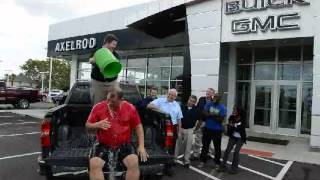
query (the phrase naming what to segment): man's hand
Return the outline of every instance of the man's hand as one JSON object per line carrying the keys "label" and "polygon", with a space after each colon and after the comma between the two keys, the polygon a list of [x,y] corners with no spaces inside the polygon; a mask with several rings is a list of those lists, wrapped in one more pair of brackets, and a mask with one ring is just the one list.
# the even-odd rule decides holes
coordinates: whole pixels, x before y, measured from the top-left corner
{"label": "man's hand", "polygon": [[140,158],[141,162],[146,162],[149,157],[149,156],[146,151],[144,147],[140,146],[139,146],[137,150],[138,155]]}
{"label": "man's hand", "polygon": [[89,58],[89,63],[91,64],[95,63],[95,59],[92,57],[93,58]]}
{"label": "man's hand", "polygon": [[108,130],[111,126],[110,121],[109,123],[108,118],[105,119],[96,123],[96,125],[97,129]]}

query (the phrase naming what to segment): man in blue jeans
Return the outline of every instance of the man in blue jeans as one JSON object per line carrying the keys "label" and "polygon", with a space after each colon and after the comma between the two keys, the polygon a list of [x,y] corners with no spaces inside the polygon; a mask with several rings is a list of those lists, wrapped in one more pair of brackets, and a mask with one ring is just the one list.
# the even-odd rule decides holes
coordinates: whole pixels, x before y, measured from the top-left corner
{"label": "man in blue jeans", "polygon": [[215,151],[215,155],[214,159],[215,165],[220,165],[221,149],[221,142],[222,138],[223,128],[222,124],[225,116],[226,116],[226,109],[224,105],[220,103],[220,99],[221,99],[220,95],[216,94],[215,93],[213,100],[213,102],[208,102],[205,106],[203,112],[204,117],[205,115],[205,126],[203,130],[202,145],[203,143],[203,145],[200,157],[201,161],[199,165],[199,167],[203,167],[207,160],[207,159],[209,148],[211,141],[213,141]]}

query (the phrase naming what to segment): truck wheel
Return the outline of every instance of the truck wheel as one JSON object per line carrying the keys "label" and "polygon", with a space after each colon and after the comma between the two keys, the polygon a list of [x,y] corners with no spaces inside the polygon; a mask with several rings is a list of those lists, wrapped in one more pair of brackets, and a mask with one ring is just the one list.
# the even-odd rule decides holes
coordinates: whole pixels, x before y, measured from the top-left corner
{"label": "truck wheel", "polygon": [[30,105],[29,101],[26,99],[20,99],[18,102],[19,107],[23,109],[28,109]]}
{"label": "truck wheel", "polygon": [[47,97],[46,96],[42,96],[41,100],[43,101],[41,102],[46,102],[47,101]]}

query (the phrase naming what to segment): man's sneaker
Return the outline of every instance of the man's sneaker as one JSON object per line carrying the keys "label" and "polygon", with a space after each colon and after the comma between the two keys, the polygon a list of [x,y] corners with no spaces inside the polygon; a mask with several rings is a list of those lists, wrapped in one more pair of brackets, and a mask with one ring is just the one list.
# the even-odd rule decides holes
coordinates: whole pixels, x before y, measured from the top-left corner
{"label": "man's sneaker", "polygon": [[204,166],[204,162],[200,162],[197,167],[199,168],[203,168]]}
{"label": "man's sneaker", "polygon": [[185,163],[184,166],[185,168],[189,168],[190,167],[190,163]]}

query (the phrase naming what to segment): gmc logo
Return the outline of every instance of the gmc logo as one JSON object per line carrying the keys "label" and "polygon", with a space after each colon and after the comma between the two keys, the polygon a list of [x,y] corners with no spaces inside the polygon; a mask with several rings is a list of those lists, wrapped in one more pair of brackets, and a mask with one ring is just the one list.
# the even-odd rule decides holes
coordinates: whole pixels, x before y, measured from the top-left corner
{"label": "gmc logo", "polygon": [[265,32],[269,30],[273,31],[282,30],[287,30],[300,29],[300,28],[299,24],[291,23],[288,21],[300,19],[300,17],[299,13],[292,13],[290,14],[285,14],[277,16],[273,16],[273,15],[267,17],[264,21],[257,17],[250,19],[245,19],[233,20],[232,23],[232,33],[235,34],[239,34],[256,33],[259,29],[261,32]]}

